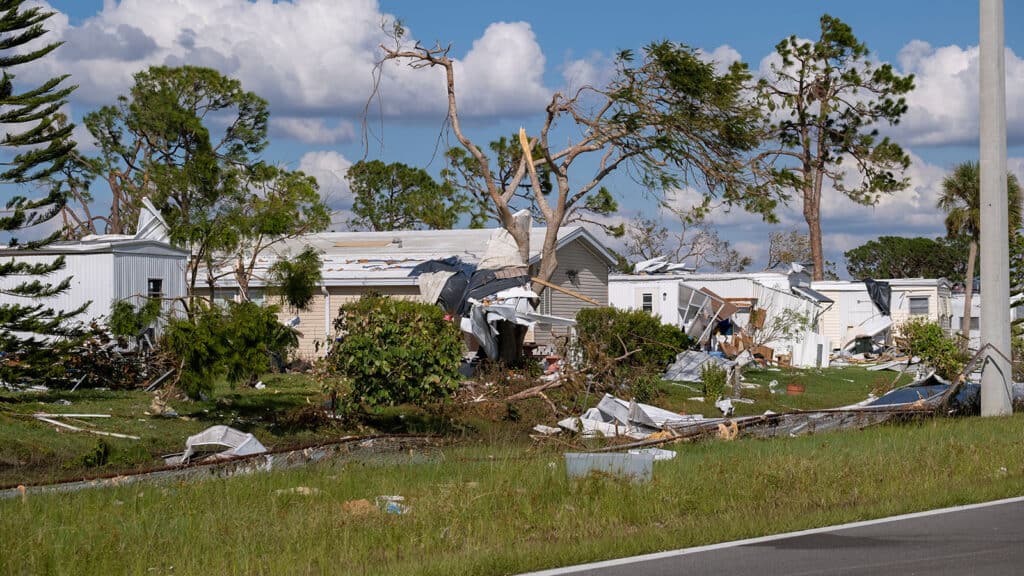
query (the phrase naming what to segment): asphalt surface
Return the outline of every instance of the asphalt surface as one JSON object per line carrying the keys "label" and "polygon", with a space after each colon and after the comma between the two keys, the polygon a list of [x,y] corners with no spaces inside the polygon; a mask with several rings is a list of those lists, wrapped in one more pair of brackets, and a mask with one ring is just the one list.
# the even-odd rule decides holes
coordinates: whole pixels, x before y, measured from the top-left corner
{"label": "asphalt surface", "polygon": [[653,576],[714,574],[743,575],[873,575],[1005,575],[1024,574],[1024,501],[1017,500],[941,513],[844,528],[831,529],[731,545],[726,544],[641,557],[538,573],[611,576]]}

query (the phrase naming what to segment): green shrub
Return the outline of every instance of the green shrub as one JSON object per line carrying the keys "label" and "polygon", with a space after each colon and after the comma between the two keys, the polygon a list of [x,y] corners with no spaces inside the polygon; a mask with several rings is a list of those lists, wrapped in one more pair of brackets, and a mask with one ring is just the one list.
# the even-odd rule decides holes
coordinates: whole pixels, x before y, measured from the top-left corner
{"label": "green shrub", "polygon": [[921,318],[911,318],[900,327],[901,334],[906,340],[907,353],[913,356],[917,356],[926,364],[932,367],[940,377],[950,380],[956,377],[963,369],[968,359],[966,354],[958,349],[956,344],[937,323]]}
{"label": "green shrub", "polygon": [[178,319],[170,321],[165,331],[165,344],[181,368],[178,384],[189,397],[194,398],[211,391],[216,380],[222,376],[232,384],[250,381],[269,370],[271,353],[285,356],[298,343],[295,331],[277,321],[277,306],[263,307],[251,302],[239,303],[229,302],[226,307],[219,306],[199,307],[192,319]]}
{"label": "green shrub", "polygon": [[307,246],[304,250],[294,257],[280,259],[271,267],[269,273],[271,279],[272,293],[281,297],[294,310],[306,310],[314,298],[322,277],[322,265],[320,255],[314,248]]}
{"label": "green shrub", "polygon": [[161,300],[155,299],[148,299],[137,309],[127,300],[120,300],[115,302],[112,307],[110,316],[108,318],[108,326],[112,334],[116,336],[135,337],[152,324],[159,316],[161,312]]}
{"label": "green shrub", "polygon": [[713,362],[708,362],[702,367],[701,374],[701,390],[706,402],[714,402],[725,393],[727,385],[727,371],[723,368]]}
{"label": "green shrub", "polygon": [[111,446],[103,439],[97,441],[95,445],[88,451],[80,456],[78,463],[85,468],[91,468],[105,466],[109,461],[111,453]]}
{"label": "green shrub", "polygon": [[649,370],[638,370],[633,376],[626,379],[632,398],[638,402],[649,403],[653,401],[658,395],[658,390],[657,385],[660,380],[660,374]]}
{"label": "green shrub", "polygon": [[609,307],[586,308],[579,311],[576,316],[577,324],[578,342],[586,362],[599,362],[601,357],[616,358],[631,352],[629,356],[616,363],[621,367],[640,366],[662,369],[675,358],[677,354],[689,348],[691,344],[689,337],[678,327],[662,324],[658,318],[639,310],[627,311]]}
{"label": "green shrub", "polygon": [[339,376],[339,384],[350,390],[356,400],[371,406],[426,402],[431,399],[448,397],[458,386],[457,372],[462,354],[461,334],[455,324],[445,320],[443,309],[433,305],[394,299],[370,293],[357,301],[342,306],[334,327],[344,336],[331,352],[327,363]]}

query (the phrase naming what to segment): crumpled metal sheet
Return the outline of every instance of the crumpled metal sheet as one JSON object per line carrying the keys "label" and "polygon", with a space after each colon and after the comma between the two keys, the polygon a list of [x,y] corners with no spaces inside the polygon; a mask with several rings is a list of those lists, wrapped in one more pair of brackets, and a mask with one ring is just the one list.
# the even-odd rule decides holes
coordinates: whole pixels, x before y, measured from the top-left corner
{"label": "crumpled metal sheet", "polygon": [[737,362],[710,355],[702,351],[690,350],[678,354],[675,361],[663,375],[663,379],[672,381],[687,382],[699,382],[701,378],[701,371],[705,365],[712,362],[727,370],[735,366]]}
{"label": "crumpled metal sheet", "polygon": [[566,418],[558,422],[560,427],[589,436],[602,435],[608,437],[623,436],[640,439],[671,426],[681,426],[702,421],[703,417],[699,415],[682,415],[650,405],[639,403],[634,400],[628,401],[605,394],[595,407],[589,409],[579,417]]}
{"label": "crumpled metal sheet", "polygon": [[227,448],[213,456],[218,459],[264,453],[268,450],[257,440],[253,434],[245,433],[225,425],[216,425],[186,439],[186,451],[172,464],[180,464],[189,462],[198,449],[211,446],[219,446]]}

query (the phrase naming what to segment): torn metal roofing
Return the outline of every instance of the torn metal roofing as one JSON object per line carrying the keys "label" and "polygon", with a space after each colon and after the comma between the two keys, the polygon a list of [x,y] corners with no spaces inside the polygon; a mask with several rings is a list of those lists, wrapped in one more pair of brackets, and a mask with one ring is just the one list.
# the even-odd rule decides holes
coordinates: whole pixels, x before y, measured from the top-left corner
{"label": "torn metal roofing", "polygon": [[[477,264],[484,256],[488,240],[493,233],[492,229],[422,230],[380,232],[332,232],[306,235],[288,240],[277,245],[258,259],[257,268],[266,270],[279,258],[297,254],[309,245],[321,254],[323,278],[326,284],[352,286],[372,286],[417,285],[417,278],[409,275],[416,266],[428,261],[456,257],[466,263]],[[559,228],[556,250],[580,238],[591,251],[611,265],[616,262],[614,257],[591,232],[580,226]],[[547,228],[531,228],[529,265],[539,262]],[[222,285],[233,285],[230,280],[225,280]]]}
{"label": "torn metal roofing", "polygon": [[792,286],[792,291],[813,301],[823,303],[833,303],[834,301],[826,296],[817,291],[805,286]]}

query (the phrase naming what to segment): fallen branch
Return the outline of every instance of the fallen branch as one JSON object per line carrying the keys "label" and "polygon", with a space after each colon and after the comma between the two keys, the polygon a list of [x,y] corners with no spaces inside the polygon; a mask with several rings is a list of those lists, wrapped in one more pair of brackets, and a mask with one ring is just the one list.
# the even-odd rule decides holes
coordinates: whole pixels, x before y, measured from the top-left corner
{"label": "fallen branch", "polygon": [[543,394],[544,391],[562,386],[563,379],[559,378],[550,382],[546,382],[540,385],[521,391],[510,396],[505,399],[506,402],[514,401],[536,397],[543,397],[547,399]]}
{"label": "fallen branch", "polygon": [[557,406],[542,392],[538,392],[538,396],[544,400],[548,405],[554,414],[557,415],[558,411]]}
{"label": "fallen branch", "polygon": [[173,369],[169,370],[146,387],[145,390],[146,392],[150,392],[154,390],[162,381],[176,370],[172,368]]}
{"label": "fallen branch", "polygon": [[599,302],[589,297],[574,291],[565,288],[541,279],[540,278],[532,277],[531,281],[565,294],[596,306],[602,306]]}
{"label": "fallen branch", "polygon": [[60,418],[62,417],[67,418],[110,418],[111,414],[91,414],[69,413],[49,414],[51,413],[37,413],[33,415],[37,418],[41,417],[52,418]]}
{"label": "fallen branch", "polygon": [[[33,416],[38,420],[66,429],[79,432],[84,432],[104,436],[127,439],[140,440],[140,437],[136,436],[102,431],[85,429],[74,426],[49,418],[45,415],[38,414]],[[63,415],[49,415],[52,416],[65,416]]]}

